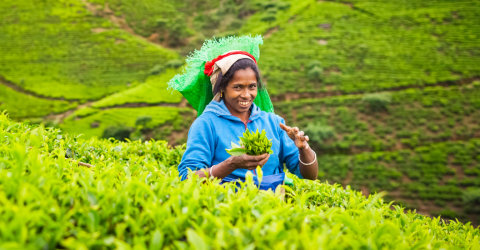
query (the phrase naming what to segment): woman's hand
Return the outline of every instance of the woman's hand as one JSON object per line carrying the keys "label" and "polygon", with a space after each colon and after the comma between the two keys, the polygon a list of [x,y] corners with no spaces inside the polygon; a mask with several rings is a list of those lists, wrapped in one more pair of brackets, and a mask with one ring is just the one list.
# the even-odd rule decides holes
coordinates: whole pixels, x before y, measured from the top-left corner
{"label": "woman's hand", "polygon": [[305,135],[306,134],[302,131],[301,130],[300,132],[298,127],[293,127],[293,128],[280,123],[280,125],[281,129],[285,131],[288,135],[294,142],[298,149],[308,149],[310,148],[308,143],[309,139],[309,137]]}
{"label": "woman's hand", "polygon": [[257,166],[261,166],[265,165],[269,158],[271,154],[265,154],[258,156],[252,156],[245,154],[238,156],[232,156],[220,163],[216,165],[206,169],[200,169],[195,172],[198,176],[203,177],[207,177],[207,174],[210,174],[216,178],[222,179],[229,175],[236,169],[241,169],[254,170]]}
{"label": "woman's hand", "polygon": [[299,157],[300,163],[299,161],[300,172],[302,176],[306,179],[315,180],[318,174],[318,162],[316,159],[316,155],[314,151],[310,149],[310,147],[308,143],[309,139],[305,134],[296,127],[292,128],[281,123],[280,124],[281,129],[285,131],[288,135],[294,142],[296,146],[299,150]]}
{"label": "woman's hand", "polygon": [[234,169],[244,169],[251,170],[256,169],[257,166],[261,166],[265,165],[268,160],[270,156],[271,155],[266,153],[258,156],[253,156],[245,154],[238,156],[231,156],[229,160],[232,162],[230,162],[230,166]]}

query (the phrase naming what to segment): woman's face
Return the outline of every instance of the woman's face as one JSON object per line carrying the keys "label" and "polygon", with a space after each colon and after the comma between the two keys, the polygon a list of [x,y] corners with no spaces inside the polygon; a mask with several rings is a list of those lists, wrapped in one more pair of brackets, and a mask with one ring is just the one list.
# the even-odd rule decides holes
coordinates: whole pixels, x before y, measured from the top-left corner
{"label": "woman's face", "polygon": [[247,112],[251,106],[257,94],[257,79],[254,71],[250,67],[245,69],[241,69],[236,71],[232,78],[229,82],[225,90],[224,95],[224,101],[227,107],[233,115]]}

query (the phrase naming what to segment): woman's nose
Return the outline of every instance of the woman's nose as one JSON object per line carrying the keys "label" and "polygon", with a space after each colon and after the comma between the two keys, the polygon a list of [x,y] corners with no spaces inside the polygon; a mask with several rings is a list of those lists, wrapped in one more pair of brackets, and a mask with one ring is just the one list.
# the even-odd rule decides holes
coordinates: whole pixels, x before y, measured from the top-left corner
{"label": "woman's nose", "polygon": [[245,88],[244,91],[243,90],[240,96],[243,98],[249,98],[251,97],[250,90],[247,88]]}

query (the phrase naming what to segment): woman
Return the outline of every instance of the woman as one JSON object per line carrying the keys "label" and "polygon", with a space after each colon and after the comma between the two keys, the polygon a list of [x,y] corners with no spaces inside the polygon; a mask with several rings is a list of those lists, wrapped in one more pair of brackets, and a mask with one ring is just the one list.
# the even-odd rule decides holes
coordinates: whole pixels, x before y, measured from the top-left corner
{"label": "woman", "polygon": [[[248,171],[252,171],[258,166],[262,166],[264,177],[260,186],[261,189],[275,188],[285,177],[283,170],[283,163],[293,173],[300,177],[315,180],[318,172],[318,165],[315,154],[308,145],[309,138],[299,128],[286,126],[283,119],[273,113],[272,105],[265,88],[261,81],[256,63],[258,56],[258,44],[261,44],[261,37],[251,37],[229,38],[218,41],[206,42],[200,51],[193,55],[187,62],[192,65],[187,66],[187,71],[198,68],[192,58],[199,59],[202,51],[211,56],[211,50],[218,52],[215,48],[220,47],[228,53],[223,53],[214,59],[206,62],[202,73],[212,86],[212,90],[205,91],[204,96],[214,95],[213,99],[204,109],[195,102],[191,95],[193,86],[202,84],[202,76],[195,78],[198,80],[185,84],[180,88],[179,83],[193,77],[175,78],[170,82],[170,86],[180,91],[199,112],[199,116],[192,125],[188,134],[187,149],[178,168],[182,179],[187,178],[188,172],[192,171],[200,177],[214,177],[220,179],[224,182],[237,181],[245,181],[245,177]],[[273,155],[266,154],[258,156],[250,156],[245,154],[240,156],[230,156],[225,149],[231,148],[231,141],[236,143],[248,127],[249,131],[265,130],[268,139],[272,139],[272,145]],[[247,51],[257,52],[257,58]],[[196,92],[203,92],[199,86]]]}

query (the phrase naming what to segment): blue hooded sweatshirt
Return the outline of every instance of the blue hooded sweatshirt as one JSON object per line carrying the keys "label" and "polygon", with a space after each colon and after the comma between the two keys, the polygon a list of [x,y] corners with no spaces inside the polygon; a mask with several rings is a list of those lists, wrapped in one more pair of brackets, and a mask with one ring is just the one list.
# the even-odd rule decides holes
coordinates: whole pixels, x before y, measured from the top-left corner
{"label": "blue hooded sweatshirt", "polygon": [[[283,181],[284,176],[283,169],[284,163],[289,171],[302,178],[299,167],[299,151],[292,140],[288,136],[286,132],[280,128],[279,123],[285,123],[282,118],[274,114],[262,111],[254,104],[252,104],[250,117],[246,125],[237,117],[232,115],[225,105],[222,99],[220,102],[212,101],[208,104],[201,116],[196,119],[189,130],[187,144],[187,148],[178,167],[179,173],[182,179],[185,180],[190,170],[194,172],[200,169],[208,168],[226,160],[230,156],[225,149],[231,149],[231,142],[238,144],[239,139],[243,134],[247,128],[254,133],[257,129],[260,131],[265,130],[268,139],[272,139],[272,148],[273,153],[267,162],[262,168],[264,176],[262,182],[266,184],[275,176],[283,176],[279,181],[277,177],[271,182],[276,182],[269,186],[259,187],[262,189],[274,188]],[[228,176],[223,179],[223,182],[236,181],[236,180],[245,181],[245,176],[247,172],[252,170],[240,169],[236,169]]]}

